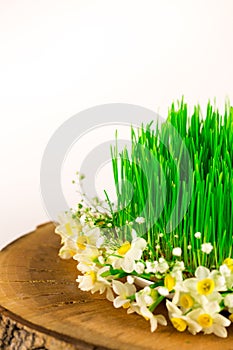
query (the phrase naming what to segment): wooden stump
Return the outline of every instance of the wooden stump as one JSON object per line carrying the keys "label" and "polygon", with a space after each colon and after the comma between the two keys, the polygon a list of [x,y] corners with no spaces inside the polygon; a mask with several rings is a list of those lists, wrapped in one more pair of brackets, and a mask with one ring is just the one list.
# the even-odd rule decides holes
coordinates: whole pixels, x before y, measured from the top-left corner
{"label": "wooden stump", "polygon": [[[115,309],[110,302],[106,300],[104,295],[87,293],[79,290],[76,282],[77,272],[75,260],[61,260],[58,256],[58,251],[60,247],[60,237],[54,234],[54,225],[50,223],[38,227],[36,231],[22,237],[6,247],[0,254],[0,348],[8,350],[47,349],[55,350],[64,349],[101,350],[105,349],[146,350],[155,349],[159,350],[208,349],[217,350],[221,349],[228,350],[233,349],[233,327],[228,328],[229,337],[224,340],[213,335],[205,336],[201,334],[193,336],[187,332],[179,333],[170,325],[166,327],[159,326],[159,328],[155,333],[151,333],[149,323],[137,314],[127,315],[125,309]],[[161,306],[158,311],[166,315],[165,307]]]}

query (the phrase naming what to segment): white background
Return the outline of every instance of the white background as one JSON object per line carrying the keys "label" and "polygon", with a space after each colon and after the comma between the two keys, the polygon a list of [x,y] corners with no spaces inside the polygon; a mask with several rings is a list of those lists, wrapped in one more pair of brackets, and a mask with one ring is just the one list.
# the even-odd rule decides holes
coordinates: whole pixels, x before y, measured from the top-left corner
{"label": "white background", "polygon": [[[146,107],[165,115],[171,102],[185,96],[185,100],[191,105],[198,102],[204,107],[209,99],[217,101],[217,105],[222,109],[226,97],[233,99],[233,0],[155,0],[151,1],[147,0],[42,0],[38,1],[26,0],[1,0],[0,5],[0,111],[1,124],[0,143],[1,160],[0,183],[0,211],[1,215],[0,234],[0,243],[1,247],[22,234],[33,229],[39,224],[49,220],[46,214],[41,200],[39,179],[41,158],[49,139],[57,128],[67,119],[82,110],[102,103],[120,102],[136,104]],[[67,175],[67,183],[71,180]]]}

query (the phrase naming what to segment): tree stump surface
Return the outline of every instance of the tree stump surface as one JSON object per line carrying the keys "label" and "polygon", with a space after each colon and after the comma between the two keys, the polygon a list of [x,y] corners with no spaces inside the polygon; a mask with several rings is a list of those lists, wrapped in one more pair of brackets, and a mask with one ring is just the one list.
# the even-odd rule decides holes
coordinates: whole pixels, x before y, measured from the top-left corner
{"label": "tree stump surface", "polygon": [[[51,222],[40,226],[33,232],[26,235],[13,242],[0,252],[0,349],[25,350],[47,349],[52,350],[71,350],[75,349],[86,350],[120,349],[125,350],[184,350],[195,349],[202,350],[206,349],[217,350],[221,349],[228,350],[233,350],[233,327],[228,327],[228,338],[222,339],[212,335],[199,334],[194,336],[187,332],[179,333],[170,325],[166,327],[160,326],[155,333],[151,333],[149,322],[136,314],[128,315],[124,309],[115,309],[111,302],[107,301],[103,295],[79,291],[76,280],[78,273],[75,260],[63,260],[58,257],[58,253],[60,246],[60,237],[54,233],[54,226]],[[161,305],[157,313],[167,314],[165,306]]]}

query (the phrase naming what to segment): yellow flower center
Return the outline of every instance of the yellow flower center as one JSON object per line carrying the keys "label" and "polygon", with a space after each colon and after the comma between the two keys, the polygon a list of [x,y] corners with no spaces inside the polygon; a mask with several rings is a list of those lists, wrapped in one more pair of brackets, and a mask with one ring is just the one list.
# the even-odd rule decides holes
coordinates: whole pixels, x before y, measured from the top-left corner
{"label": "yellow flower center", "polygon": [[86,276],[90,276],[92,280],[93,285],[96,281],[96,273],[93,271],[89,271],[85,273]]}
{"label": "yellow flower center", "polygon": [[193,298],[188,294],[183,294],[180,298],[180,305],[185,308],[188,309],[192,307],[194,303]]}
{"label": "yellow flower center", "polygon": [[172,291],[176,283],[176,282],[175,278],[170,275],[166,275],[164,280],[164,284],[166,288],[167,288],[169,292]]}
{"label": "yellow flower center", "polygon": [[171,318],[171,321],[173,325],[177,330],[181,332],[185,331],[185,330],[187,327],[187,322],[184,320],[180,318]]}
{"label": "yellow flower center", "polygon": [[130,302],[126,302],[128,303],[123,304],[123,308],[126,309],[130,307]]}
{"label": "yellow flower center", "polygon": [[88,237],[84,235],[85,236],[79,236],[77,240],[77,245],[79,249],[84,250],[86,249],[86,243],[87,245],[90,241]]}
{"label": "yellow flower center", "polygon": [[199,294],[203,295],[207,295],[212,293],[214,289],[215,285],[213,280],[208,278],[204,278],[206,279],[203,279],[197,283],[197,290]]}
{"label": "yellow flower center", "polygon": [[117,252],[119,253],[117,254],[124,255],[129,251],[129,250],[131,246],[131,244],[127,241],[125,242],[124,242],[122,246],[119,248]]}
{"label": "yellow flower center", "polygon": [[232,313],[229,317],[229,319],[232,323],[233,321],[233,315]]}
{"label": "yellow flower center", "polygon": [[223,264],[227,265],[228,268],[232,271],[233,271],[233,259],[229,258],[226,258],[223,262]]}
{"label": "yellow flower center", "polygon": [[207,328],[212,326],[213,322],[213,318],[208,314],[202,314],[198,316],[197,321],[203,328]]}

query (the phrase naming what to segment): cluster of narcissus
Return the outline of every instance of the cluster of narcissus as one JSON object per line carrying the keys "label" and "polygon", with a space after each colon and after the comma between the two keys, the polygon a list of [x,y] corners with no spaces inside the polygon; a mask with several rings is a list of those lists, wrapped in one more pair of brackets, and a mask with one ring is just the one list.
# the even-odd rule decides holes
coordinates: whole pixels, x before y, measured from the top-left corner
{"label": "cluster of narcissus", "polygon": [[107,209],[103,211],[97,200],[96,205],[85,207],[83,198],[76,210],[65,214],[56,230],[61,236],[63,245],[60,251],[60,257],[77,259],[80,274],[77,279],[80,290],[104,293],[116,308],[123,307],[130,313],[135,312],[150,321],[152,332],[156,329],[158,324],[167,325],[164,315],[156,315],[156,307],[165,298],[169,318],[174,327],[181,332],[187,330],[193,334],[201,332],[214,334],[221,337],[227,337],[227,328],[233,320],[233,261],[232,256],[233,234],[233,109],[227,102],[224,115],[208,103],[204,119],[199,106],[195,106],[190,118],[187,106],[182,99],[177,108],[174,103],[169,111],[167,120],[159,127],[159,123],[152,123],[137,129],[131,128],[131,151],[126,148],[119,150],[118,144],[111,148],[112,167],[117,199],[114,208],[106,192]]}
{"label": "cluster of narcissus", "polygon": [[[113,302],[114,307],[118,308],[122,307],[126,309],[128,314],[135,312],[150,321],[151,331],[155,331],[158,325],[167,326],[167,320],[162,314],[156,315],[156,308],[162,300],[166,298],[166,305],[171,323],[180,332],[187,330],[195,335],[200,332],[207,334],[213,333],[220,337],[227,337],[226,329],[233,320],[233,259],[227,257],[217,269],[210,270],[203,266],[198,266],[191,278],[182,259],[182,251],[179,246],[173,248],[173,261],[168,261],[162,256],[156,260],[150,260],[148,252],[148,243],[144,238],[138,237],[134,229],[131,230],[132,237],[130,241],[120,241],[114,235],[110,235],[94,224],[99,213],[88,213],[89,220],[83,212],[80,218],[72,212],[67,213],[60,217],[56,231],[61,237],[62,246],[59,253],[60,257],[65,259],[72,258],[77,261],[77,268],[81,273],[77,279],[80,289],[84,291],[106,293],[106,298]],[[208,255],[214,249],[209,242],[202,244],[202,253]],[[195,239],[201,239],[201,232],[196,232]],[[229,316],[223,316],[220,312],[224,310],[228,311]],[[138,218],[138,222],[143,223],[143,218]],[[93,222],[89,219],[93,215]]]}

